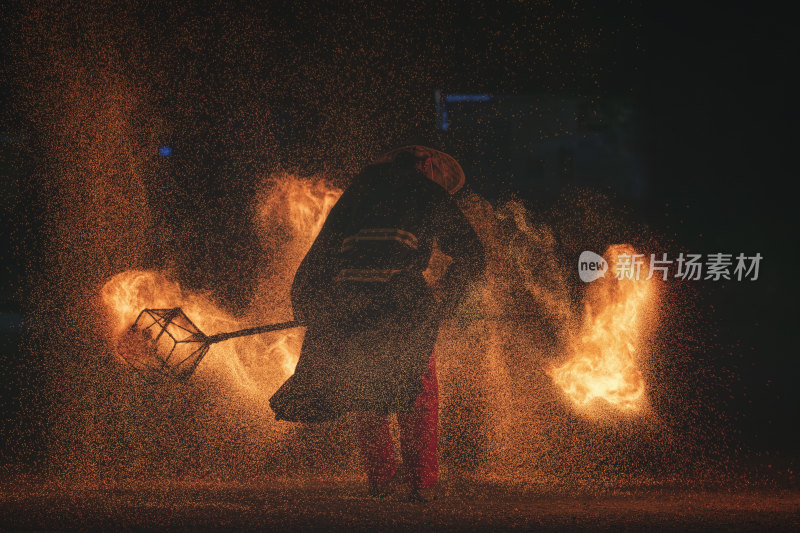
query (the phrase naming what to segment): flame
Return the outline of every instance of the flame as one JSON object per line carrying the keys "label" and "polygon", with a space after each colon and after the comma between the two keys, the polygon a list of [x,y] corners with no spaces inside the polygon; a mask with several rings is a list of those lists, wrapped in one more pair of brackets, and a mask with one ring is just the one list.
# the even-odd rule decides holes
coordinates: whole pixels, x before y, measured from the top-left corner
{"label": "flame", "polygon": [[[252,320],[242,320],[223,310],[207,294],[183,290],[179,284],[158,271],[128,270],[117,274],[106,281],[99,294],[107,312],[110,335],[115,342],[121,338],[143,309],[180,307],[199,329],[208,335],[252,326],[255,319],[264,322],[283,320],[291,313],[287,303],[266,309],[256,304],[244,312]],[[260,200],[257,215],[265,242],[272,242],[282,262],[261,279],[260,294],[288,293],[294,273],[342,191],[323,180],[309,180],[286,174],[274,178]],[[214,345],[195,375],[202,377],[214,374],[225,376],[235,389],[260,399],[269,394],[293,372],[298,359],[303,335],[302,330],[294,329],[263,335],[235,339]],[[288,228],[292,238],[274,243],[273,232],[280,227]]]}
{"label": "flame", "polygon": [[302,179],[289,174],[281,174],[272,180],[269,187],[262,193],[257,210],[257,221],[263,236],[270,240],[277,226],[288,225],[293,242],[292,246],[299,249],[304,255],[321,229],[328,214],[343,192],[325,179]]}
{"label": "flame", "polygon": [[[223,310],[203,293],[186,291],[161,272],[132,270],[120,273],[108,280],[101,290],[102,299],[107,309],[113,337],[117,341],[144,308],[181,307],[205,334],[211,334],[249,327],[257,319],[262,323],[287,319],[291,311],[288,296],[293,275],[342,192],[324,179],[304,179],[284,173],[274,178],[259,197],[255,220],[265,244],[274,260],[260,275],[259,288],[250,309],[243,311],[251,320],[240,319]],[[619,271],[618,259],[621,254],[635,254],[634,249],[627,245],[614,245],[604,254],[609,264],[609,274],[588,286],[583,323],[578,333],[570,336],[567,360],[560,366],[551,368],[547,373],[577,407],[589,407],[598,398],[624,411],[639,411],[642,407],[645,387],[638,361],[641,319],[652,291],[652,283],[647,280],[616,279]],[[294,371],[302,342],[302,330],[288,330],[267,335],[232,340],[215,346],[197,372],[201,376],[214,372],[226,374],[237,388],[263,398]]]}
{"label": "flame", "polygon": [[609,263],[608,275],[590,284],[587,291],[584,320],[579,333],[572,338],[570,344],[571,356],[564,364],[549,371],[550,376],[576,406],[584,408],[592,405],[594,401],[600,399],[621,410],[632,412],[641,410],[645,391],[645,384],[639,368],[638,355],[643,316],[647,308],[646,304],[652,293],[652,281],[646,279],[646,265],[643,260],[640,276],[627,276],[626,270],[621,270],[619,260],[622,255],[633,257],[635,251],[630,245],[612,245],[603,256]]}

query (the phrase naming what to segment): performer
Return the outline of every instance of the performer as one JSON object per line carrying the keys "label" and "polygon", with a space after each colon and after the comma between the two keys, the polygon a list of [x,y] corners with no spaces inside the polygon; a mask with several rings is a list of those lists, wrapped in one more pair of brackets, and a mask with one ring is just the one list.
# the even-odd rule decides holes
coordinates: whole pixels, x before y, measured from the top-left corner
{"label": "performer", "polygon": [[[297,272],[291,291],[294,318],[308,326],[296,371],[269,401],[278,420],[313,422],[331,420],[346,412],[356,412],[358,440],[372,496],[386,496],[397,471],[387,417],[396,412],[400,429],[401,453],[413,502],[431,499],[438,474],[437,451],[438,393],[434,348],[440,319],[455,311],[469,281],[482,273],[485,265],[483,248],[471,226],[450,196],[464,184],[464,171],[452,157],[429,147],[405,146],[386,153],[356,176],[329,214],[324,225]],[[422,274],[429,262],[434,242],[452,260],[441,282],[443,298],[438,301]]]}

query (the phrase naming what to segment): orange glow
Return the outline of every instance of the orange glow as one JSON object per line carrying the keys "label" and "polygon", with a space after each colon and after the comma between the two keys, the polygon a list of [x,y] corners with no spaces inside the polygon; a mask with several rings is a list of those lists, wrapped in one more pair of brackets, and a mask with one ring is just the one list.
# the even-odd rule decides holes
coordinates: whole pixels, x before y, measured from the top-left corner
{"label": "orange glow", "polygon": [[[107,281],[101,292],[102,300],[109,311],[110,325],[116,343],[143,309],[180,307],[205,334],[212,334],[290,318],[291,310],[288,295],[294,273],[342,192],[325,180],[308,180],[285,174],[274,179],[257,200],[256,222],[269,256],[275,259],[259,275],[259,286],[251,306],[242,313],[246,318],[234,317],[201,293],[187,292],[161,272],[132,270],[118,274]],[[551,367],[548,374],[574,405],[581,408],[591,407],[599,399],[623,411],[638,412],[643,408],[645,389],[639,362],[641,320],[653,291],[652,282],[645,280],[647,265],[643,263],[641,280],[616,279],[618,255],[636,253],[629,245],[614,245],[607,250],[605,257],[609,264],[608,276],[591,283],[587,289],[584,317],[578,333],[568,335],[568,356],[563,364]],[[196,373],[201,377],[214,374],[227,376],[235,388],[261,400],[273,392],[293,371],[299,355],[303,334],[301,328],[264,335],[231,340],[214,346]],[[554,314],[561,317],[566,312],[557,305],[553,305]],[[500,274],[488,272],[489,282]],[[536,285],[532,280],[526,287]]]}
{"label": "orange glow", "polygon": [[639,279],[618,279],[619,268],[618,259],[621,254],[634,255],[635,251],[630,245],[612,245],[603,256],[609,264],[609,270],[605,277],[591,283],[587,289],[584,319],[580,331],[571,338],[568,358],[565,363],[549,370],[553,380],[576,406],[586,408],[599,399],[624,411],[637,412],[644,406],[645,384],[639,368],[640,332],[646,307],[653,290],[651,281],[647,279],[647,263],[643,261]]}
{"label": "orange glow", "polygon": [[285,173],[273,180],[270,187],[261,197],[257,211],[257,221],[263,235],[268,241],[277,227],[288,224],[294,241],[293,246],[301,248],[303,256],[319,232],[328,214],[343,192],[325,180],[302,179]]}
{"label": "orange glow", "polygon": [[[223,310],[203,293],[185,291],[163,273],[154,271],[129,270],[113,276],[102,287],[100,294],[107,311],[113,341],[120,342],[143,308],[182,308],[186,315],[207,335],[236,330],[275,320],[288,320],[291,310],[286,302],[277,301],[268,308],[259,308],[258,303],[246,311],[247,320],[238,318]],[[266,243],[273,243],[274,253],[283,259],[274,271],[261,277],[260,295],[287,293],[296,270],[341,192],[326,182],[305,180],[289,175],[284,175],[274,180],[259,203],[257,217],[263,228],[262,235]],[[300,328],[263,335],[235,339],[215,344],[195,374],[202,378],[214,375],[230,382],[234,389],[260,400],[272,393],[293,371],[299,356],[303,333]],[[270,230],[282,226],[290,229],[291,237],[276,244]],[[263,224],[267,218],[270,224]]]}

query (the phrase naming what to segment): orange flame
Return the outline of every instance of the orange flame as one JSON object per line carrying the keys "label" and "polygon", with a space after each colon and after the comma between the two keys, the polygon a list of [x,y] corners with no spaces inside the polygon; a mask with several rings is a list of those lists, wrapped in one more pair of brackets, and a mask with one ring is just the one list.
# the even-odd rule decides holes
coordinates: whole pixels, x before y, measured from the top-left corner
{"label": "orange flame", "polygon": [[581,330],[572,339],[570,349],[571,355],[565,363],[549,371],[553,380],[576,406],[586,408],[599,399],[622,410],[632,412],[641,410],[645,392],[645,384],[639,368],[638,354],[643,315],[652,292],[652,282],[647,279],[647,266],[642,258],[639,277],[627,275],[629,266],[624,268],[619,260],[621,256],[628,258],[634,256],[635,251],[630,245],[612,245],[603,256],[609,263],[608,275],[590,284],[587,291],[584,320]]}
{"label": "orange flame", "polygon": [[[309,180],[290,175],[280,175],[260,197],[255,217],[265,244],[275,258],[274,263],[262,273],[256,297],[252,306],[244,312],[251,320],[239,319],[224,311],[205,294],[188,292],[159,272],[133,270],[120,273],[108,280],[100,292],[109,314],[112,333],[117,340],[134,321],[143,308],[181,307],[206,335],[234,330],[260,323],[287,319],[291,311],[288,299],[289,290],[294,273],[342,191],[323,180]],[[618,259],[621,254],[635,254],[634,249],[627,245],[614,245],[604,255],[609,264],[608,276],[588,286],[583,324],[579,332],[571,337],[567,362],[548,371],[554,382],[576,406],[584,408],[601,399],[622,410],[632,412],[641,410],[644,399],[645,384],[639,369],[639,351],[641,319],[652,292],[652,282],[645,280],[616,279],[619,269]],[[267,335],[230,340],[215,346],[198,369],[198,376],[217,374],[226,375],[235,388],[262,400],[293,372],[299,355],[303,333],[297,329]]]}
{"label": "orange flame", "polygon": [[[289,175],[282,175],[273,181],[261,200],[257,214],[265,241],[274,242],[270,231],[281,225],[290,228],[291,239],[279,243],[277,253],[283,260],[276,271],[262,277],[260,294],[288,293],[293,275],[342,191],[322,180],[305,180]],[[136,319],[143,308],[180,308],[207,335],[240,329],[253,325],[251,320],[240,320],[220,308],[205,294],[186,291],[162,273],[154,271],[128,270],[113,276],[105,283],[100,292],[101,299],[107,309],[112,337],[117,340]],[[302,330],[294,329],[270,334],[229,340],[214,346],[197,371],[197,376],[223,376],[236,389],[256,399],[269,395],[292,373],[298,359],[303,335]],[[286,319],[290,312],[287,301],[275,308],[264,309],[254,305],[246,314],[261,322]],[[265,217],[270,217],[271,225],[263,224]]]}
{"label": "orange flame", "polygon": [[310,247],[323,225],[327,215],[343,192],[324,179],[302,179],[289,174],[282,174],[272,180],[271,185],[261,197],[257,211],[257,221],[263,236],[269,240],[276,227],[288,224],[295,247],[301,249],[303,256]]}

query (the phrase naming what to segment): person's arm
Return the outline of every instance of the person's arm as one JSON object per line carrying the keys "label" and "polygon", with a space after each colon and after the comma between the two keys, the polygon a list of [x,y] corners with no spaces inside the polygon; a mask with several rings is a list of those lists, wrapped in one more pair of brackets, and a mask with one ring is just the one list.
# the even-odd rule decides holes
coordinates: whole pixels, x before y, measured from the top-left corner
{"label": "person's arm", "polygon": [[469,281],[482,276],[486,265],[484,249],[471,225],[450,196],[443,203],[438,223],[437,240],[440,250],[453,259],[441,283],[444,290],[444,298],[440,312],[442,317],[454,313],[464,295]]}
{"label": "person's arm", "polygon": [[336,253],[336,242],[340,244],[342,239],[341,235],[335,228],[330,215],[335,214],[332,210],[319,234],[301,263],[295,275],[291,290],[291,297],[294,320],[307,325],[310,321],[325,321],[330,305],[329,289],[335,266],[334,253]]}
{"label": "person's arm", "polygon": [[327,322],[335,312],[331,293],[332,279],[337,274],[338,256],[342,242],[353,218],[353,210],[358,208],[360,189],[364,176],[359,175],[345,191],[331,210],[314,242],[298,268],[292,284],[291,297],[294,319],[307,325],[310,321],[319,322]]}

